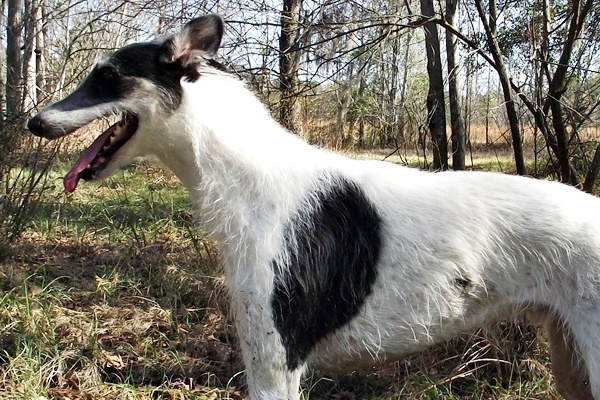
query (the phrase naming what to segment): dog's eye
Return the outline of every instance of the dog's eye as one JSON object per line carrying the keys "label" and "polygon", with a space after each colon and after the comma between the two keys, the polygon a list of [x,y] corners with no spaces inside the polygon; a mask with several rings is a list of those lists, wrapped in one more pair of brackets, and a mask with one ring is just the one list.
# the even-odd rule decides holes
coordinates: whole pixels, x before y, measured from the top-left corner
{"label": "dog's eye", "polygon": [[112,68],[108,67],[104,67],[99,71],[101,77],[104,81],[108,81],[112,80],[117,76],[117,72]]}

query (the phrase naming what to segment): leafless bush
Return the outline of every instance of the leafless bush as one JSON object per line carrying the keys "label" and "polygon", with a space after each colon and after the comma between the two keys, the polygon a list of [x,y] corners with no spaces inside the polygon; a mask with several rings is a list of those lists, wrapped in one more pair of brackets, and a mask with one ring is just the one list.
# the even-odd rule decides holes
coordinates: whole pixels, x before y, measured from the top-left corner
{"label": "leafless bush", "polygon": [[35,138],[23,136],[23,130],[15,126],[5,129],[4,136],[11,145],[9,149],[1,154],[2,158],[0,165],[0,241],[6,246],[13,242],[22,232],[32,218],[32,214],[39,203],[42,195],[47,187],[48,179],[47,172],[59,149],[61,141],[50,142]]}

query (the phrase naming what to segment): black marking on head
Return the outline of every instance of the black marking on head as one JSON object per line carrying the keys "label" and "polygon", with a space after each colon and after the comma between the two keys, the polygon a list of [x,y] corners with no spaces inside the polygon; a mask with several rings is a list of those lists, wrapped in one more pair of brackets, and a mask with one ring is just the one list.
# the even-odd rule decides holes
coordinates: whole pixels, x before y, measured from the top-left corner
{"label": "black marking on head", "polygon": [[[136,89],[140,88],[140,78],[148,80],[159,88],[156,92],[166,109],[174,110],[180,105],[182,96],[181,79],[195,83],[203,72],[212,69],[224,71],[224,67],[212,59],[219,47],[223,33],[224,24],[221,18],[215,15],[207,15],[190,21],[179,33],[161,41],[131,44],[122,48],[94,67],[90,73],[74,92],[65,98],[48,106],[30,120],[28,126],[36,135],[51,138],[56,138],[72,132],[95,119],[112,112],[116,113],[126,111],[135,113],[135,110],[123,110],[121,102],[135,95]],[[52,112],[83,111],[70,120],[66,117],[59,123],[51,120]],[[137,94],[138,98],[148,94]]]}
{"label": "black marking on head", "polygon": [[[159,87],[163,103],[169,110],[175,110],[180,104],[182,95],[181,78],[193,82],[199,79],[201,72],[199,62],[185,66],[178,62],[166,63],[161,60],[165,47],[165,43],[149,42],[147,43],[137,43],[126,46],[112,54],[107,60],[96,65],[88,76],[72,94],[54,105],[56,110],[69,111],[124,100],[133,92],[139,83],[135,78],[144,78]],[[203,60],[205,66],[210,67],[223,71],[224,67],[215,60]]]}
{"label": "black marking on head", "polygon": [[[302,364],[316,344],[327,335],[349,323],[358,313],[371,291],[377,276],[377,265],[380,254],[382,240],[381,236],[382,222],[376,210],[357,185],[341,178],[330,189],[320,190],[313,196],[308,196],[314,204],[308,212],[301,212],[293,218],[286,230],[285,248],[290,250],[289,258],[273,262],[276,274],[281,270],[286,271],[282,277],[277,275],[272,300],[275,325],[280,334],[285,348],[288,367],[292,371]],[[279,265],[286,262],[290,265]]]}
{"label": "black marking on head", "polygon": [[63,99],[51,105],[53,110],[64,111],[71,111],[94,107],[100,105],[115,102],[125,98],[132,88],[131,83],[124,80],[112,66],[107,65],[103,67],[96,66],[74,92]]}
{"label": "black marking on head", "polygon": [[[190,81],[196,81],[200,75],[197,64],[193,65],[184,66],[179,63],[166,63],[162,62],[161,57],[165,50],[165,43],[139,43],[130,45],[123,48],[114,53],[108,60],[105,65],[101,66],[96,72],[98,75],[104,69],[112,66],[117,72],[116,78],[120,75],[126,78],[143,78],[148,80],[160,88],[162,93],[165,94],[164,102],[173,109],[177,108],[180,103],[182,94],[181,81],[182,77]],[[117,79],[114,80],[115,85],[119,83]]]}

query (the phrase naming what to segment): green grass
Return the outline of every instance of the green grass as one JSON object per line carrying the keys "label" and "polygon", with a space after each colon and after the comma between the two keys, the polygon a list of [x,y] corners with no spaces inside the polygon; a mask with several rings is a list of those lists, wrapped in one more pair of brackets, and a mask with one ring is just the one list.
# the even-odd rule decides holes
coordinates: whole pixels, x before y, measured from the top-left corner
{"label": "green grass", "polygon": [[[493,148],[487,148],[473,153],[467,153],[465,165],[467,170],[475,170],[499,172],[514,174],[516,171],[513,154],[507,150],[497,150]],[[346,155],[355,158],[384,160],[402,165],[419,168],[424,168],[432,164],[432,155],[428,154],[426,160],[420,153],[418,156],[414,150],[410,151],[404,149],[393,150],[385,149],[383,150],[351,151],[344,152]],[[529,173],[534,174],[536,169],[533,157],[526,159],[526,166]],[[547,161],[543,159],[538,161],[538,174],[544,171],[540,171]],[[449,160],[451,169],[451,160]]]}
{"label": "green grass", "polygon": [[[68,195],[63,192],[61,178],[68,168],[69,161],[54,164],[48,179],[48,188],[31,214],[22,236],[11,244],[1,243],[0,251],[0,399],[239,399],[243,397],[242,367],[232,325],[227,316],[227,302],[219,258],[214,245],[195,225],[186,192],[173,176],[147,164],[133,166],[99,185],[82,182],[75,193]],[[380,369],[343,376],[308,374],[303,385],[304,399],[558,399],[553,387],[545,344],[537,328],[520,323],[479,331]],[[509,157],[478,161],[476,169],[511,163]],[[373,152],[372,157],[382,159],[382,154]]]}

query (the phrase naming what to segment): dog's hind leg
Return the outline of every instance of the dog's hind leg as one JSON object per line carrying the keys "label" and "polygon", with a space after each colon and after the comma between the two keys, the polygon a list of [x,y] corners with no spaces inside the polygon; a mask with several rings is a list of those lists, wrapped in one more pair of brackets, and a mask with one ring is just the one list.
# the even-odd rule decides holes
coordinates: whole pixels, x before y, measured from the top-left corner
{"label": "dog's hind leg", "polygon": [[591,391],[586,367],[581,358],[577,349],[572,335],[568,327],[562,322],[558,316],[552,314],[545,316],[544,323],[544,329],[549,343],[552,366],[552,370],[558,392],[567,400],[593,400],[594,398]]}
{"label": "dog's hind leg", "polygon": [[594,400],[600,400],[600,300],[591,300],[589,298],[579,304],[576,312],[564,317],[568,324],[573,337],[574,347],[579,350],[579,358],[586,367],[589,384],[590,392]]}
{"label": "dog's hind leg", "polygon": [[[597,342],[592,346],[591,340],[587,340],[585,343],[580,345],[581,351],[581,357],[585,362],[589,379],[589,384],[593,400],[600,400],[600,347]],[[600,326],[596,326],[596,329],[600,329]]]}

